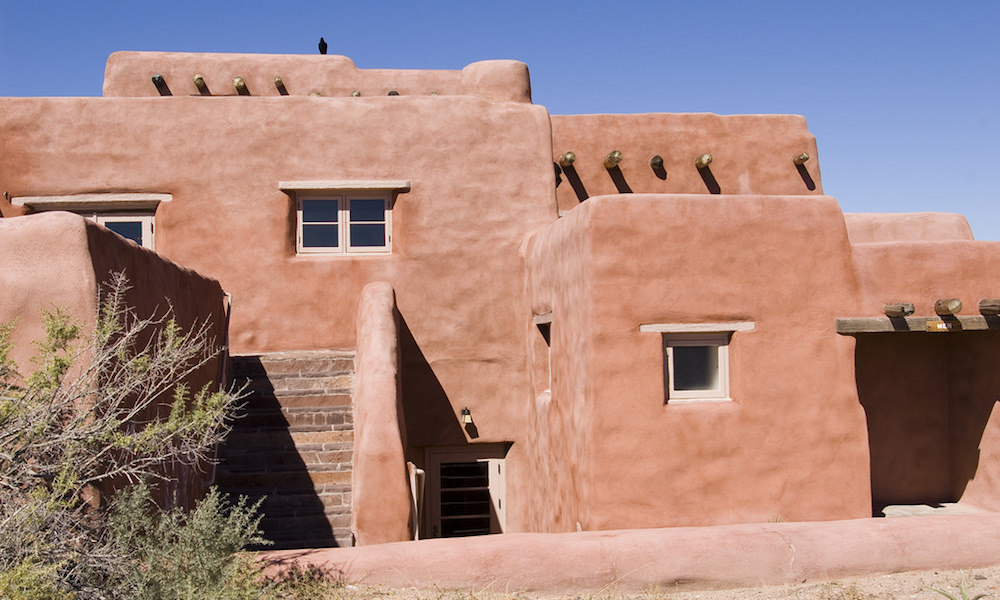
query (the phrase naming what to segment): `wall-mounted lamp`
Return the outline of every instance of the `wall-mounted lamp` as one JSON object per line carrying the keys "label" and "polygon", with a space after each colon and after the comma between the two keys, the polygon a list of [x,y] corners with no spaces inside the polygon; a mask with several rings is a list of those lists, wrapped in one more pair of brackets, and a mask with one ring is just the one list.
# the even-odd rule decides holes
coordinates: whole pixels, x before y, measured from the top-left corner
{"label": "wall-mounted lamp", "polygon": [[559,156],[558,161],[559,166],[564,168],[572,166],[576,159],[575,153],[571,151],[568,151]]}
{"label": "wall-mounted lamp", "polygon": [[810,157],[808,153],[803,152],[793,158],[793,163],[796,165],[803,165],[807,161],[808,161]]}
{"label": "wall-mounted lamp", "polygon": [[250,95],[249,91],[243,78],[238,76],[233,78],[233,85],[239,95]]}
{"label": "wall-mounted lamp", "polygon": [[713,155],[709,153],[705,153],[696,158],[695,164],[698,169],[703,169],[707,168],[713,160]]}
{"label": "wall-mounted lamp", "polygon": [[611,169],[617,166],[622,160],[623,156],[621,151],[617,150],[613,150],[605,156],[603,164],[606,169]]}
{"label": "wall-mounted lamp", "polygon": [[461,410],[461,420],[463,424],[472,424],[473,421],[470,409],[466,407]]}
{"label": "wall-mounted lamp", "polygon": [[210,95],[206,82],[201,74],[195,74],[193,77],[193,82],[200,94],[205,95]]}
{"label": "wall-mounted lamp", "polygon": [[154,85],[161,96],[171,96],[172,94],[164,79],[162,75],[158,73],[152,76],[151,79]]}

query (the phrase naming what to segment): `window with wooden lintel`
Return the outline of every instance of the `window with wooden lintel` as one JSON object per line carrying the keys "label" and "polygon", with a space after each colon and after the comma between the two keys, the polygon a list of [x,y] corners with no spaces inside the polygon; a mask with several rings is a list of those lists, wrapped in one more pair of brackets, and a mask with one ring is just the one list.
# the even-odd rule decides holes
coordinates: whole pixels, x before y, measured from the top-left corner
{"label": "window with wooden lintel", "polygon": [[729,323],[669,323],[640,325],[640,332],[660,333],[662,337],[664,396],[665,403],[708,401],[730,401],[729,372],[729,346],[733,332],[753,330],[756,325],[752,322],[733,322]]}
{"label": "window with wooden lintel", "polygon": [[151,250],[155,250],[155,213],[160,203],[172,200],[171,194],[139,193],[94,193],[57,196],[28,196],[12,198],[12,204],[24,206],[34,213],[47,211],[60,210],[74,212],[107,228],[122,237]]}
{"label": "window with wooden lintel", "polygon": [[392,238],[392,207],[397,193],[408,191],[411,184],[407,181],[371,181],[338,180],[322,181],[279,182],[279,188],[295,198],[296,218],[296,253],[301,254],[383,254],[391,252]]}

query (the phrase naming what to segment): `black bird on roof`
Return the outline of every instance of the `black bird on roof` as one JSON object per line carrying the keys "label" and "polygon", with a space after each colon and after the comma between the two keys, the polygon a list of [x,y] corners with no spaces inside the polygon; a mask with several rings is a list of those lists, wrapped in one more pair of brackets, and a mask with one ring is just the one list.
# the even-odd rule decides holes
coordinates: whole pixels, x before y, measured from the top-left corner
{"label": "black bird on roof", "polygon": [[328,46],[326,42],[323,37],[321,37],[318,44],[318,48],[321,55],[323,55],[327,54],[327,50]]}

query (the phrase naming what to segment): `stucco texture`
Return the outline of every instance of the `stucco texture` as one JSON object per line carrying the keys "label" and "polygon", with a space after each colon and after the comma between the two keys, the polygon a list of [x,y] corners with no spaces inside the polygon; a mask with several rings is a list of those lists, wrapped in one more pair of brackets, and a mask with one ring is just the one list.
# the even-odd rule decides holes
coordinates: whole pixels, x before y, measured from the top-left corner
{"label": "stucco texture", "polygon": [[[223,292],[218,283],[177,265],[75,214],[54,212],[11,219],[0,219],[0,254],[3,264],[0,274],[0,323],[14,321],[12,358],[17,362],[22,375],[28,375],[35,366],[29,361],[35,350],[34,342],[45,338],[42,311],[59,309],[81,326],[85,336],[92,332],[97,316],[99,297],[115,273],[125,273],[130,286],[124,295],[124,303],[140,318],[166,315],[168,310],[183,332],[204,326],[209,343],[221,349],[225,343],[225,313]],[[170,474],[176,479],[171,489],[162,491],[164,499],[173,494],[179,502],[188,503],[202,494],[211,472],[202,468],[181,469]],[[198,390],[207,385],[220,385],[224,377],[224,356],[220,353],[184,380],[189,389]]]}
{"label": "stucco texture", "polygon": [[[552,403],[536,416],[542,436],[578,446],[571,453],[555,447],[537,461],[564,475],[558,493],[574,499],[565,505],[581,507],[575,516],[538,516],[537,530],[563,529],[576,520],[585,529],[759,521],[851,518],[870,515],[867,442],[864,417],[853,381],[853,340],[835,335],[834,316],[860,309],[860,287],[854,273],[843,219],[835,200],[825,197],[646,195],[594,197],[528,241],[530,294],[535,311],[552,310]],[[733,333],[729,349],[731,402],[672,403],[665,400],[661,334],[639,332],[642,323],[754,322],[754,331]],[[562,431],[551,431],[556,414]]]}
{"label": "stucco texture", "polygon": [[407,483],[405,430],[400,392],[398,319],[393,290],[387,283],[373,282],[363,289],[358,319],[358,344],[355,362],[355,385],[352,395],[355,435],[354,440],[352,494],[354,505],[352,513],[352,528],[358,545],[411,540],[411,492]]}
{"label": "stucco texture", "polygon": [[295,565],[315,565],[339,574],[345,582],[432,590],[455,589],[512,593],[527,591],[564,594],[571,592],[617,593],[720,588],[790,583],[921,569],[961,569],[1000,564],[1000,519],[994,514],[898,519],[862,519],[816,523],[781,523],[554,534],[521,534],[399,543],[368,547],[268,553],[262,556],[272,574]]}
{"label": "stucco texture", "polygon": [[[652,193],[801,195],[822,194],[822,184],[815,138],[809,133],[804,117],[792,115],[719,115],[706,113],[642,114],[552,115],[554,162],[566,151],[577,155],[571,172],[564,172],[557,191],[560,210],[568,210],[579,204],[581,193],[584,197],[623,193]],[[603,164],[605,156],[614,150],[622,152],[622,160],[615,169],[609,170]],[[695,160],[706,152],[714,158],[706,170],[697,169]],[[658,154],[663,160],[663,171],[658,173],[648,162]],[[811,158],[800,167],[795,165],[792,159],[806,152]]]}

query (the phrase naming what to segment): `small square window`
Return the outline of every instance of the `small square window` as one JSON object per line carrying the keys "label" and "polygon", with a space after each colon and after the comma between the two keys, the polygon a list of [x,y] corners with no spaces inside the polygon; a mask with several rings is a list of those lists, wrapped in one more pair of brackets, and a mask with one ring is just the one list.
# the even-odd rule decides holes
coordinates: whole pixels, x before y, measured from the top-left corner
{"label": "small square window", "polygon": [[730,332],[705,333],[663,334],[664,373],[667,401],[729,400],[728,369],[728,348]]}
{"label": "small square window", "polygon": [[300,195],[298,199],[297,220],[297,252],[304,253],[376,253],[389,251],[391,237],[389,199],[386,193],[359,192],[334,195]]}

